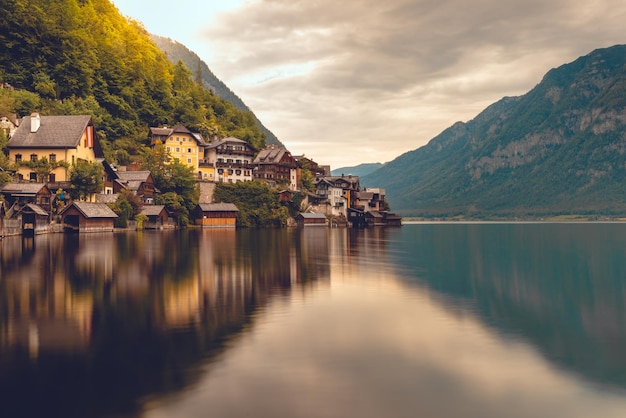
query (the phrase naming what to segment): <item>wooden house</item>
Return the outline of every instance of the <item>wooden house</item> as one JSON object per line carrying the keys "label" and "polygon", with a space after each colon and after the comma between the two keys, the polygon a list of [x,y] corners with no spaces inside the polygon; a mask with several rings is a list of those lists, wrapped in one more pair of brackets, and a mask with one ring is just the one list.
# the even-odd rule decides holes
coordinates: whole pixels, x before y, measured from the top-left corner
{"label": "wooden house", "polygon": [[298,183],[298,176],[297,171],[298,165],[295,159],[285,147],[281,147],[274,145],[270,145],[259,152],[253,162],[254,168],[254,178],[264,182],[273,187],[280,185],[285,185],[291,190],[297,190],[300,186]]}
{"label": "wooden house", "polygon": [[235,227],[238,212],[238,208],[233,203],[199,203],[193,213],[196,225],[204,227]]}
{"label": "wooden house", "polygon": [[296,218],[297,225],[300,227],[319,226],[328,226],[328,221],[327,217],[323,214],[317,213],[300,213]]}
{"label": "wooden house", "polygon": [[66,231],[81,232],[112,232],[114,227],[114,223],[118,216],[105,204],[101,203],[79,202],[75,201],[62,210],[60,214],[62,219],[63,226]]}
{"label": "wooden house", "polygon": [[[7,144],[9,160],[19,166],[17,176],[21,180],[48,182],[61,182],[69,180],[69,169],[79,160],[94,162],[103,158],[103,152],[96,136],[91,116],[87,115],[55,116],[41,116],[37,113],[33,113],[30,117],[24,117]],[[56,165],[46,177],[42,178],[31,168],[20,163],[27,161],[36,162],[45,157],[52,166]],[[59,165],[62,161],[67,164]]]}
{"label": "wooden house", "polygon": [[22,207],[19,213],[21,214],[22,222],[22,232],[24,236],[33,236],[36,234],[47,232],[50,224],[49,219],[49,214],[38,205],[29,203]]}
{"label": "wooden house", "polygon": [[21,209],[25,205],[30,203],[38,205],[47,212],[51,212],[52,191],[43,183],[17,182],[12,182],[6,184],[0,188],[0,192],[4,197],[8,211],[8,216],[11,217]]}
{"label": "wooden house", "polygon": [[164,205],[146,205],[141,209],[140,214],[146,215],[148,217],[148,221],[144,222],[143,227],[145,229],[162,229],[168,225],[169,217]]}
{"label": "wooden house", "polygon": [[116,171],[117,179],[113,181],[113,193],[115,194],[119,193],[122,189],[126,189],[135,195],[141,198],[144,203],[152,203],[155,195],[157,191],[154,180],[150,171]]}

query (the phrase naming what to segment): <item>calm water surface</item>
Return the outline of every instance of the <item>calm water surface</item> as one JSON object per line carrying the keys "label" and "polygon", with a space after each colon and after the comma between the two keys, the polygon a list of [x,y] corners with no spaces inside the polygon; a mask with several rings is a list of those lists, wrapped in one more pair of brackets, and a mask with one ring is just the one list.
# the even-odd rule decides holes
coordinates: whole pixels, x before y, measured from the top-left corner
{"label": "calm water surface", "polygon": [[0,417],[8,417],[360,417],[626,417],[626,224],[414,224],[395,229],[353,230],[338,229],[206,231],[38,236],[34,239],[7,238],[0,242]]}

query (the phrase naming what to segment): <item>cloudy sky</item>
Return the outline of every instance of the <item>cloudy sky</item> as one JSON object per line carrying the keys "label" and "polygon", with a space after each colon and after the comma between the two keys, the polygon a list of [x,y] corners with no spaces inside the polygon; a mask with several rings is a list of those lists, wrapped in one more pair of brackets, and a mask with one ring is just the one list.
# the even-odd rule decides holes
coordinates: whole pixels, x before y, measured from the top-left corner
{"label": "cloudy sky", "polygon": [[112,0],[122,14],[141,21],[150,32],[176,40],[197,53],[215,74],[248,105],[265,125],[295,154],[304,154],[322,164],[330,164],[333,169],[368,162],[387,162],[405,152],[418,148],[456,121],[468,121],[490,104],[505,96],[522,95],[538,83],[548,70],[571,61],[596,49],[626,42],[626,2],[621,0],[247,0]]}

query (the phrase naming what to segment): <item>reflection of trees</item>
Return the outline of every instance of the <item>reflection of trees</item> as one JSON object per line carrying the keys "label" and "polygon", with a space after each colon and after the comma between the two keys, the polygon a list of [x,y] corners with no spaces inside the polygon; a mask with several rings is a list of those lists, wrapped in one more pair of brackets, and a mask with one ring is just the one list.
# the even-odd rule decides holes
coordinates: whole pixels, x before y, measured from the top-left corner
{"label": "reflection of trees", "polygon": [[23,247],[19,239],[2,242],[0,289],[0,402],[2,410],[27,416],[37,416],[50,409],[63,416],[91,416],[138,412],[143,398],[180,390],[198,380],[199,363],[209,361],[222,353],[226,344],[249,326],[256,311],[276,294],[286,292],[294,284],[328,277],[328,239],[324,236],[283,229],[279,230],[218,230],[165,231],[154,233],[51,235],[36,237],[33,248]]}
{"label": "reflection of trees", "polygon": [[530,341],[552,361],[599,381],[626,387],[626,359],[621,352],[626,343],[626,257],[626,230],[623,225],[589,224],[561,224],[512,225],[418,225],[392,233],[402,234],[401,247],[391,247],[400,265],[410,266],[419,282],[455,300],[454,305],[459,306],[459,299],[468,304],[490,324],[506,334],[514,334]]}

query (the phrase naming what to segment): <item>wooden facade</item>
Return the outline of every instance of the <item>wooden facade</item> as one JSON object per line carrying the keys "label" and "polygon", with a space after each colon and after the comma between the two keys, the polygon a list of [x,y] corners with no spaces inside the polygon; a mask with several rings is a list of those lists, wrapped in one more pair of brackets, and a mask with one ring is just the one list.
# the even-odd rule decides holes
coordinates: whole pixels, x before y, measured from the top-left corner
{"label": "wooden facade", "polygon": [[22,232],[24,236],[34,236],[35,234],[39,234],[47,232],[50,224],[49,218],[49,214],[39,206],[34,204],[26,204],[20,211],[22,223]]}
{"label": "wooden facade", "polygon": [[195,208],[194,213],[195,223],[196,225],[208,228],[223,228],[236,227],[237,214],[239,210],[233,203],[201,203]]}
{"label": "wooden facade", "polygon": [[62,222],[65,230],[71,232],[112,232],[114,228],[114,221],[118,216],[105,204],[99,203],[77,202],[73,202],[63,210],[60,214],[62,218]]}
{"label": "wooden facade", "polygon": [[142,208],[140,213],[147,216],[148,220],[143,224],[143,229],[162,229],[169,225],[169,217],[164,205],[147,205]]}

